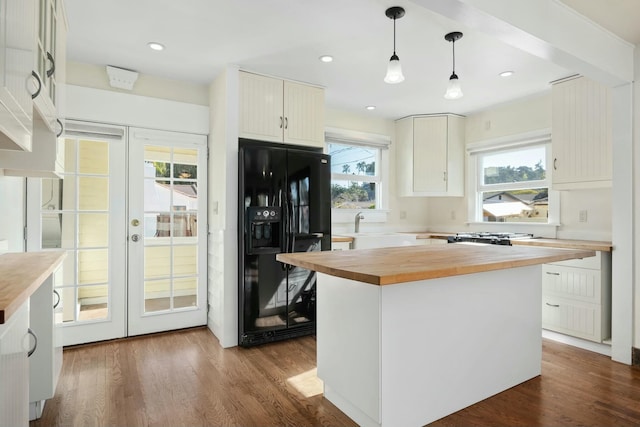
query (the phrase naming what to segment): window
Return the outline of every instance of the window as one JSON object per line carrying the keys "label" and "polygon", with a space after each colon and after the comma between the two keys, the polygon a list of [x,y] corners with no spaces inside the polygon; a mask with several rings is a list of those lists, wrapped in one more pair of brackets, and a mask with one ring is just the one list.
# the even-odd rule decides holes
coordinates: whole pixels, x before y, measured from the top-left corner
{"label": "window", "polygon": [[550,172],[547,168],[550,146],[548,138],[500,144],[489,146],[468,148],[472,158],[471,164],[475,165],[475,185],[476,189],[473,210],[473,222],[494,223],[538,223],[547,224],[555,222],[557,205],[554,195],[550,195]]}
{"label": "window", "polygon": [[387,155],[390,139],[383,136],[343,130],[326,131],[326,139],[327,153],[331,155],[331,189],[332,207],[336,212],[370,210],[384,210],[386,206],[386,198],[387,186],[384,179],[388,170],[388,160]]}

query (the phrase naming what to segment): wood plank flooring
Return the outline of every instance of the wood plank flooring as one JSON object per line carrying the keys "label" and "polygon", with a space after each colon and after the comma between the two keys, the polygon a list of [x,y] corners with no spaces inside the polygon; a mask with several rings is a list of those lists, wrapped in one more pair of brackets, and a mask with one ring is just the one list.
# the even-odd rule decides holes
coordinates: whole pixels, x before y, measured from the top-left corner
{"label": "wood plank flooring", "polygon": [[[55,397],[48,401],[41,419],[30,423],[30,427],[47,426],[356,426],[353,422],[322,396],[320,383],[315,376],[315,338],[307,337],[246,349],[236,348],[223,350],[206,327],[82,346],[65,349],[63,369]],[[543,363],[541,376],[435,422],[435,426],[570,426],[640,426],[640,367],[631,367],[613,362],[607,357],[543,339]]]}

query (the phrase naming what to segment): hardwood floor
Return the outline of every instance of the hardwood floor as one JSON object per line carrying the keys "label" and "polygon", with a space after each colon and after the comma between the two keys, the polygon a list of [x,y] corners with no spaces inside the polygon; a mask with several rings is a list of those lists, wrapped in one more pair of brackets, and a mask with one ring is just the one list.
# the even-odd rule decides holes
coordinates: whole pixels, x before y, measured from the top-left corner
{"label": "hardwood floor", "polygon": [[[95,344],[65,349],[63,369],[55,397],[48,401],[41,419],[31,422],[31,426],[356,426],[353,422],[322,396],[320,382],[315,376],[315,338],[308,337],[249,348],[222,349],[213,335],[205,327]],[[435,422],[435,426],[555,426],[559,425],[610,426],[640,426],[640,368],[618,364],[603,356],[543,339],[543,363],[541,376]]]}

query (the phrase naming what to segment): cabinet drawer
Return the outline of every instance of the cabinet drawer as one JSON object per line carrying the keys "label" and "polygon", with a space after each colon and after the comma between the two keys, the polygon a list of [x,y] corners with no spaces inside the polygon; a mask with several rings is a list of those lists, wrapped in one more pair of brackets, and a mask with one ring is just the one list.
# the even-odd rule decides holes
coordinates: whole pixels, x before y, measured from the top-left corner
{"label": "cabinet drawer", "polygon": [[589,303],[598,304],[602,304],[601,279],[601,272],[597,270],[569,267],[557,265],[544,264],[542,267],[542,289],[543,295],[552,295],[569,298]]}
{"label": "cabinet drawer", "polygon": [[579,259],[574,259],[563,261],[555,262],[549,264],[556,265],[567,266],[581,268],[596,269],[600,270],[602,267],[602,251],[596,251],[596,256]]}
{"label": "cabinet drawer", "polygon": [[557,297],[543,295],[542,306],[542,327],[546,329],[593,341],[600,342],[610,336],[610,322],[603,322],[602,315],[602,306],[598,304],[583,303],[579,301],[565,299]]}

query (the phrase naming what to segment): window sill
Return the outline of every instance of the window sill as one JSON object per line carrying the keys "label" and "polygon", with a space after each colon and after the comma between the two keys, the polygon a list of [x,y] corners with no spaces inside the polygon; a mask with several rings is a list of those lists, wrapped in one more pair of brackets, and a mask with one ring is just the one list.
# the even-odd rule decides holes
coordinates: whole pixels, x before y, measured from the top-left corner
{"label": "window sill", "polygon": [[387,222],[389,210],[379,209],[365,209],[361,210],[351,209],[331,209],[332,223],[338,224],[343,223],[354,224],[356,214],[361,213],[364,217],[363,222],[372,223],[383,223]]}

